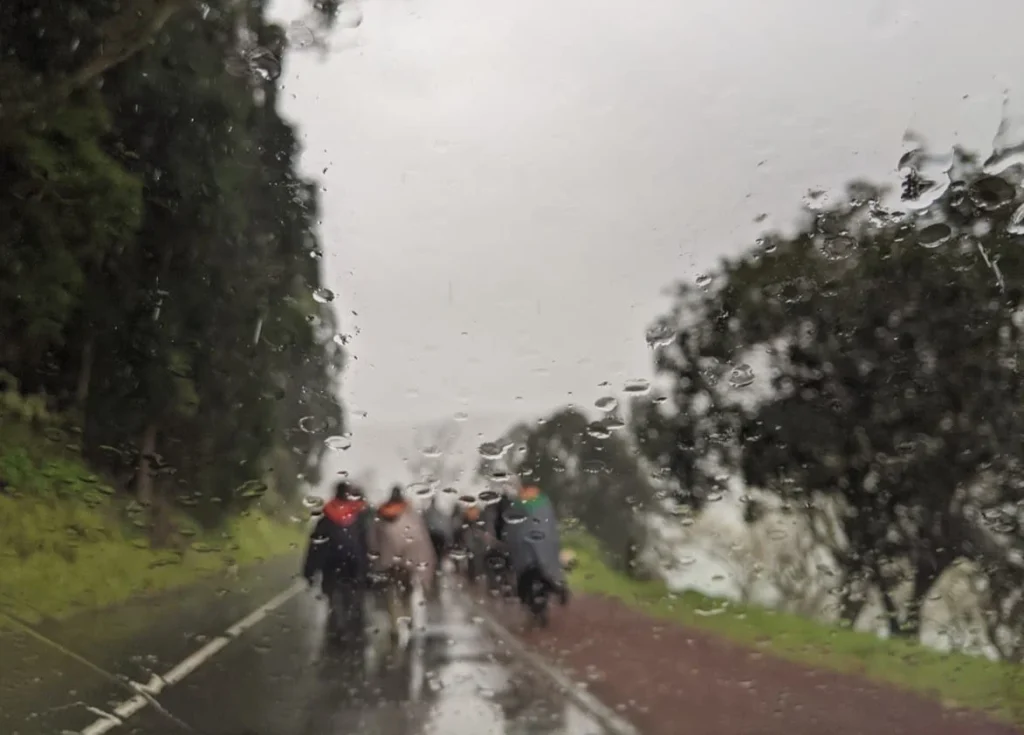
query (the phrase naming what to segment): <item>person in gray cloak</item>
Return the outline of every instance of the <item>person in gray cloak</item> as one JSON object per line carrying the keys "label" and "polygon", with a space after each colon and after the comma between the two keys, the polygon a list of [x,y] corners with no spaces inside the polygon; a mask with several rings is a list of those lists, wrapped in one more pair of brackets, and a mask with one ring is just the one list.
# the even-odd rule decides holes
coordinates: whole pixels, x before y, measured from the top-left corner
{"label": "person in gray cloak", "polygon": [[535,486],[529,485],[521,489],[511,488],[499,503],[495,529],[507,552],[512,573],[515,580],[515,591],[521,602],[542,618],[546,613],[546,601],[549,593],[555,593],[562,605],[567,604],[569,597],[567,579],[562,565],[560,540],[557,517],[550,499]]}

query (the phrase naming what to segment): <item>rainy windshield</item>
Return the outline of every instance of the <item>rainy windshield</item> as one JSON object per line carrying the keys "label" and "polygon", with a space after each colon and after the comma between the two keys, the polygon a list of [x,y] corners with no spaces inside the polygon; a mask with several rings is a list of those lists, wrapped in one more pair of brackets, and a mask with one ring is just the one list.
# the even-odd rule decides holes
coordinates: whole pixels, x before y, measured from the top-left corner
{"label": "rainy windshield", "polygon": [[3,0],[0,4],[0,733],[15,735],[863,735],[1005,735],[1024,732],[1024,69],[1024,6],[1014,0],[690,1],[254,0]]}

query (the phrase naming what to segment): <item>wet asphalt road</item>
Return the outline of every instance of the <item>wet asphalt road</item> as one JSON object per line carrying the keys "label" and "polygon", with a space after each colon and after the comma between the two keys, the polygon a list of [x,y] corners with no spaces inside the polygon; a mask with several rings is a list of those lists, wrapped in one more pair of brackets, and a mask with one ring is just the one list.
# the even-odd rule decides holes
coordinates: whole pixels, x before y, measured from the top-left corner
{"label": "wet asphalt road", "polygon": [[[448,592],[425,606],[425,631],[403,648],[394,645],[384,631],[384,610],[371,603],[370,631],[364,640],[342,645],[326,636],[324,604],[304,590],[267,614],[181,680],[159,692],[155,700],[108,732],[143,735],[336,735],[375,733],[382,735],[546,735],[601,735],[605,730],[558,691],[548,679],[508,653],[462,603],[462,596]],[[54,641],[83,656],[81,661],[24,635],[0,637],[0,732],[12,735],[77,735],[133,694],[107,674],[142,683],[174,666],[290,584],[286,573],[279,569],[230,585],[211,585],[96,615],[44,633]]]}

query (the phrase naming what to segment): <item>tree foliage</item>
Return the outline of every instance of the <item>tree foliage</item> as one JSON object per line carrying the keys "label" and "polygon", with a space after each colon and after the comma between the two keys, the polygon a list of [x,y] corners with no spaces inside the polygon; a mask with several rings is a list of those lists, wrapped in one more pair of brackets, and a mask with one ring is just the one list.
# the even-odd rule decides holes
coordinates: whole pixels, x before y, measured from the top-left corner
{"label": "tree foliage", "polygon": [[[161,510],[177,505],[210,522],[242,509],[273,487],[275,497],[288,499],[305,479],[315,482],[326,438],[345,429],[337,393],[344,357],[332,293],[320,284],[317,186],[298,172],[299,143],[294,128],[279,115],[277,81],[288,42],[282,29],[268,21],[263,0],[242,3],[141,0],[119,3],[97,0],[40,4],[16,0],[0,9],[0,167],[5,184],[0,197],[0,367],[24,393],[41,395],[82,439],[82,450],[96,466],[122,478],[124,487],[151,508],[160,533]],[[318,5],[326,18],[338,7]]]}
{"label": "tree foliage", "polygon": [[1024,390],[1021,374],[1024,205],[1018,169],[1004,168],[997,176],[965,151],[956,150],[938,177],[925,163],[935,158],[919,147],[900,161],[906,183],[897,204],[883,187],[856,181],[834,205],[810,207],[795,235],[767,233],[754,249],[724,263],[697,284],[677,283],[673,307],[654,327],[671,336],[659,350],[655,369],[672,385],[669,406],[651,410],[637,430],[673,439],[639,443],[699,503],[701,478],[693,470],[704,462],[740,476],[748,485],[776,495],[786,512],[804,514],[812,530],[830,528],[837,517],[839,533],[821,534],[844,578],[845,616],[857,617],[856,589],[866,587],[882,598],[892,634],[917,635],[922,604],[940,576],[959,560],[971,560],[987,575],[990,589],[1005,589],[1006,600],[993,603],[999,611],[1022,581],[1019,505],[1024,499],[1021,469]]}

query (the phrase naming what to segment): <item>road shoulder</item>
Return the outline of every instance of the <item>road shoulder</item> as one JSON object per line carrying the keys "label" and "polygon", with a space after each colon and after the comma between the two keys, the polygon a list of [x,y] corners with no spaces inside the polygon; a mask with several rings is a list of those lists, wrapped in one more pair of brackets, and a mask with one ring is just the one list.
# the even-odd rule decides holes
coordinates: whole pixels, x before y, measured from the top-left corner
{"label": "road shoulder", "polygon": [[578,595],[566,609],[554,609],[548,629],[529,629],[517,607],[492,600],[482,602],[490,616],[527,649],[563,671],[647,735],[676,735],[684,730],[710,735],[821,735],[858,735],[869,732],[917,735],[1008,735],[1019,732],[1012,727],[987,720],[982,714],[946,708],[919,695],[872,683],[853,675],[821,670],[777,658],[769,653],[647,615],[615,599],[597,595]]}

